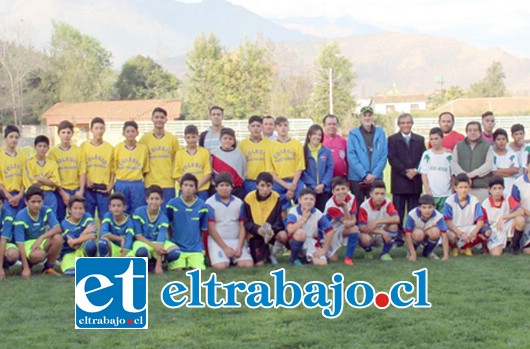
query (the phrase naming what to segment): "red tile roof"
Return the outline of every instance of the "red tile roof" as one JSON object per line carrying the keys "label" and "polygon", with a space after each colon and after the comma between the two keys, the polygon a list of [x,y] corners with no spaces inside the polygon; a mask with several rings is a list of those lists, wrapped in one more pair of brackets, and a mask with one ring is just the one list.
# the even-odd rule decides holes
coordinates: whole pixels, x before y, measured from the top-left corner
{"label": "red tile roof", "polygon": [[379,95],[373,96],[373,102],[377,104],[393,103],[408,102],[426,102],[428,98],[428,96],[424,94],[415,94],[413,95]]}
{"label": "red tile roof", "polygon": [[168,112],[168,120],[175,120],[179,119],[182,103],[180,100],[126,100],[124,101],[96,101],[80,103],[58,103],[43,113],[42,117],[48,126],[53,126],[57,125],[64,120],[69,120],[76,124],[89,124],[91,119],[97,116],[101,117],[106,121],[126,121],[130,120],[141,121],[150,121],[153,108],[160,107],[164,109]]}

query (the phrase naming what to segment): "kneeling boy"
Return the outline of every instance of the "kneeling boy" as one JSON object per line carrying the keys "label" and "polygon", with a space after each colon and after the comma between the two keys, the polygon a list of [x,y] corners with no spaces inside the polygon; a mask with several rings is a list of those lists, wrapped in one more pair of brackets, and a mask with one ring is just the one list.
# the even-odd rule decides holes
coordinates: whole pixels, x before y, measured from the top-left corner
{"label": "kneeling boy", "polygon": [[404,228],[406,241],[409,253],[409,261],[415,261],[417,257],[416,250],[420,244],[425,243],[423,250],[423,257],[430,257],[439,240],[440,236],[442,237],[443,252],[444,254],[442,260],[448,260],[449,252],[449,246],[446,233],[447,227],[442,214],[435,210],[435,200],[431,195],[425,194],[420,197],[418,203],[418,207],[411,210],[408,215]]}
{"label": "kneeling boy", "polygon": [[[326,255],[330,248],[334,233],[333,228],[330,222],[321,211],[315,208],[316,200],[316,195],[314,191],[308,188],[301,190],[298,201],[300,204],[290,209],[287,219],[287,231],[289,235],[289,241],[291,248],[291,262],[298,266],[302,265],[301,257],[316,265],[327,265],[327,259]],[[324,243],[321,244],[319,233],[321,230],[324,234]]]}
{"label": "kneeling boy", "polygon": [[206,202],[208,209],[208,229],[209,233],[208,242],[208,252],[213,269],[227,269],[233,261],[239,267],[253,267],[253,260],[245,240],[246,234],[243,222],[244,216],[243,202],[238,198],[231,194],[233,187],[232,177],[229,173],[223,172],[216,176],[215,180],[215,186],[217,193],[209,198]]}
{"label": "kneeling boy", "polygon": [[67,207],[70,215],[61,222],[63,232],[64,244],[61,253],[62,256],[61,269],[66,276],[75,276],[75,261],[76,257],[95,257],[97,253],[96,236],[96,230],[92,216],[86,212],[86,202],[84,198],[77,195],[72,195],[69,199]]}
{"label": "kneeling boy", "polygon": [[42,262],[47,258],[47,260],[44,265],[43,274],[54,275],[60,275],[53,269],[57,257],[63,244],[63,240],[61,234],[61,227],[56,217],[51,208],[43,206],[44,196],[43,190],[36,186],[31,186],[24,195],[26,207],[18,212],[14,221],[14,232],[15,238],[19,251],[22,264],[22,276],[26,278],[30,278],[32,266]]}
{"label": "kneeling boy", "polygon": [[168,236],[169,221],[166,215],[161,208],[164,201],[164,189],[157,185],[153,185],[146,189],[146,199],[147,205],[137,208],[133,215],[135,238],[133,245],[132,255],[138,257],[156,258],[155,269],[155,274],[162,274],[162,259],[164,255],[169,264],[178,259],[181,253],[175,245],[166,240]]}
{"label": "kneeling boy", "polygon": [[13,217],[9,215],[10,208],[3,205],[8,205],[4,192],[0,190],[0,228],[1,232],[0,237],[0,280],[5,279],[5,273],[4,268],[8,268],[16,263],[19,259],[19,252],[14,239],[13,238]]}
{"label": "kneeling boy", "polygon": [[389,252],[397,235],[399,220],[399,215],[392,202],[386,198],[386,188],[385,183],[381,180],[376,180],[371,184],[370,198],[363,202],[359,212],[358,223],[360,231],[359,239],[360,245],[366,250],[365,258],[372,259],[372,246],[375,235],[381,235],[384,245],[380,257],[380,261],[393,261]]}
{"label": "kneeling boy", "polygon": [[101,238],[98,243],[99,256],[106,257],[110,256],[115,257],[119,256],[124,257],[128,254],[132,247],[134,232],[134,226],[132,218],[125,213],[126,209],[126,197],[121,193],[114,192],[109,198],[109,212],[106,213],[102,222],[101,231]]}

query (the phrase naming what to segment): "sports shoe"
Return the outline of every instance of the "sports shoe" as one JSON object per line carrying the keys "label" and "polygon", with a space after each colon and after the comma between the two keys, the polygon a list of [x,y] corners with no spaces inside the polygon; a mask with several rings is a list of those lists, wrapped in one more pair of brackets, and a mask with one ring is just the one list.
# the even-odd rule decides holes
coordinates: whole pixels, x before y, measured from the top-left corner
{"label": "sports shoe", "polygon": [[64,274],[65,276],[74,277],[75,275],[75,269],[71,268],[69,269],[65,271],[64,270]]}
{"label": "sports shoe", "polygon": [[276,257],[272,255],[271,256],[270,254],[269,259],[272,265],[278,265],[279,263]]}
{"label": "sports shoe", "polygon": [[433,252],[432,252],[427,256],[425,257],[428,258],[435,260],[439,260],[440,259],[439,256],[438,256]]}
{"label": "sports shoe", "polygon": [[303,266],[303,264],[299,259],[295,259],[293,262],[293,265],[298,267]]}
{"label": "sports shoe", "polygon": [[473,252],[472,252],[471,248],[467,248],[463,250],[462,253],[466,256],[473,256]]}
{"label": "sports shoe", "polygon": [[386,254],[381,255],[380,260],[384,262],[391,262],[393,259],[390,254],[386,253]]}
{"label": "sports shoe", "polygon": [[60,274],[52,268],[47,268],[49,269],[44,269],[42,272],[42,274],[56,276],[60,276]]}
{"label": "sports shoe", "polygon": [[451,256],[456,257],[459,255],[459,250],[457,248],[453,248],[451,251]]}
{"label": "sports shoe", "polygon": [[373,258],[373,254],[370,250],[370,252],[366,252],[364,256],[365,259],[372,260]]}
{"label": "sports shoe", "polygon": [[344,259],[344,263],[347,265],[352,266],[356,265],[355,264],[352,258],[350,257],[345,257]]}

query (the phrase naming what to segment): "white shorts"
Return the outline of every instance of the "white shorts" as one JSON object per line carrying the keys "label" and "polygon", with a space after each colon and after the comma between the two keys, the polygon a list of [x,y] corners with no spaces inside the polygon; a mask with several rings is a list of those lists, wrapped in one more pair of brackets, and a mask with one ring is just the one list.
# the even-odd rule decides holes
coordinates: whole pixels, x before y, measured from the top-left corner
{"label": "white shorts", "polygon": [[489,249],[499,246],[503,248],[506,247],[507,238],[513,236],[512,227],[513,229],[513,219],[509,219],[503,223],[502,231],[499,232],[496,228],[496,223],[494,226],[490,226],[492,233],[489,238],[487,244]]}
{"label": "white shorts", "polygon": [[[240,257],[230,259],[226,255],[222,248],[217,244],[213,238],[208,237],[208,251],[210,260],[212,265],[220,263],[226,263],[242,261],[248,260],[252,261],[253,260],[246,242],[243,244],[242,252]],[[224,241],[226,245],[235,250],[239,243],[239,239],[229,239]]]}
{"label": "white shorts", "polygon": [[[470,225],[472,226],[459,227],[457,227],[467,235],[470,235],[471,231],[477,226],[475,225]],[[467,243],[462,240],[463,239],[457,238],[457,242],[456,243],[458,248],[460,248],[466,244]]]}
{"label": "white shorts", "polygon": [[[321,246],[318,240],[314,238],[310,237],[307,237],[302,248],[302,252],[303,254],[306,258],[309,263],[313,260],[313,256]],[[327,259],[326,255],[322,255],[322,256],[318,258],[321,259],[326,260]]]}
{"label": "white shorts", "polygon": [[334,224],[333,227],[334,231],[334,235],[331,243],[330,248],[326,255],[328,258],[334,255],[342,246],[347,246],[348,236],[344,237],[343,235],[345,228],[343,224]]}

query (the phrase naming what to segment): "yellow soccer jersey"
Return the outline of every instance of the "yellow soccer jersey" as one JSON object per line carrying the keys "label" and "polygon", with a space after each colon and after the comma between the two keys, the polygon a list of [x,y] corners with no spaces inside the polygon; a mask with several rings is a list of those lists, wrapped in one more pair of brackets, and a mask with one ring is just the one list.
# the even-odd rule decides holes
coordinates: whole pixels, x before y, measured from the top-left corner
{"label": "yellow soccer jersey", "polygon": [[4,152],[0,153],[0,181],[5,187],[8,192],[20,191],[23,184],[23,170],[25,165],[26,157],[18,151],[15,156],[11,156]]}
{"label": "yellow soccer jersey", "polygon": [[65,189],[74,190],[80,187],[80,175],[86,174],[86,158],[84,152],[78,147],[72,144],[69,149],[66,150],[59,146],[54,147],[49,151],[48,156],[57,162],[62,186]]}
{"label": "yellow soccer jersey", "polygon": [[[175,159],[175,165],[172,178],[179,179],[186,173],[190,173],[196,176],[199,181],[206,175],[211,173],[210,152],[205,148],[198,146],[197,151],[194,155],[190,155],[187,151],[187,148],[177,151]],[[210,186],[209,182],[199,188],[199,191],[207,190]]]}
{"label": "yellow soccer jersey", "polygon": [[103,143],[97,146],[93,145],[90,141],[85,141],[81,146],[86,158],[86,170],[87,178],[94,183],[109,185],[110,183],[110,175],[114,170],[114,147],[109,143],[104,141]]}
{"label": "yellow soccer jersey", "polygon": [[[58,165],[56,161],[49,157],[47,157],[44,165],[40,165],[37,161],[37,157],[32,157],[26,161],[24,172],[24,185],[27,190],[31,185],[39,183],[35,178],[36,176],[40,175],[50,180],[61,187],[61,183],[59,175]],[[54,192],[55,188],[48,186],[43,185],[41,190],[50,190]]]}
{"label": "yellow soccer jersey", "polygon": [[149,172],[149,156],[147,146],[138,142],[133,150],[126,149],[125,142],[123,142],[114,147],[114,164],[116,180],[132,181],[143,180],[145,174]]}
{"label": "yellow soccer jersey", "polygon": [[297,170],[305,171],[305,164],[303,147],[301,143],[295,139],[291,139],[285,143],[278,140],[271,142],[270,151],[268,151],[266,158],[266,168],[268,172],[273,172],[283,179],[286,178],[293,178]]}
{"label": "yellow soccer jersey", "polygon": [[150,171],[145,177],[145,188],[155,184],[163,188],[175,188],[175,180],[171,177],[174,166],[174,161],[176,152],[181,149],[177,139],[173,134],[166,132],[162,138],[156,138],[152,132],[143,135],[139,142],[147,146],[149,153]]}
{"label": "yellow soccer jersey", "polygon": [[266,155],[271,145],[271,141],[267,138],[263,138],[258,142],[254,142],[249,137],[240,142],[238,146],[242,152],[245,157],[247,166],[247,172],[246,179],[252,180],[256,180],[256,179],[260,172],[266,171]]}

